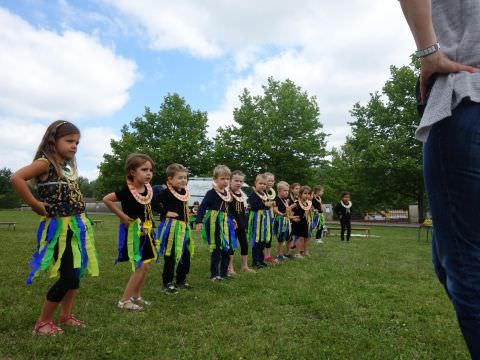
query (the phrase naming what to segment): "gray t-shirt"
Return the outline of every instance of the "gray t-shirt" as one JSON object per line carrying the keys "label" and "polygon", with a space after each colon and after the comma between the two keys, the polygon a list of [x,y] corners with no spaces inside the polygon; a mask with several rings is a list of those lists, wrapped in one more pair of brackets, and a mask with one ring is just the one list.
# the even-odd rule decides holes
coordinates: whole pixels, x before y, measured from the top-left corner
{"label": "gray t-shirt", "polygon": [[[432,15],[434,27],[440,46],[448,58],[463,64],[480,67],[480,0],[432,0]],[[473,74],[464,72],[453,74],[439,75],[433,87],[423,116],[416,132],[417,139],[423,142],[427,140],[430,129],[435,123],[452,115],[452,111],[463,99],[468,97],[471,101],[480,103],[480,73]]]}

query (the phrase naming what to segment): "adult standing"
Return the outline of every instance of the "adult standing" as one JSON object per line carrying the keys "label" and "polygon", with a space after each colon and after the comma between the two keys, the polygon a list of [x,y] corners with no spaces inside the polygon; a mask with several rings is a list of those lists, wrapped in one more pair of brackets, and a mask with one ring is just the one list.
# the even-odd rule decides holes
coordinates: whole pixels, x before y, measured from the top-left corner
{"label": "adult standing", "polygon": [[421,102],[427,104],[416,134],[418,139],[424,142],[424,174],[434,227],[432,255],[435,270],[454,306],[461,329],[472,358],[480,360],[480,75],[478,67],[480,63],[480,0],[400,0],[404,14],[414,37],[418,49],[417,54],[421,61],[420,92]]}

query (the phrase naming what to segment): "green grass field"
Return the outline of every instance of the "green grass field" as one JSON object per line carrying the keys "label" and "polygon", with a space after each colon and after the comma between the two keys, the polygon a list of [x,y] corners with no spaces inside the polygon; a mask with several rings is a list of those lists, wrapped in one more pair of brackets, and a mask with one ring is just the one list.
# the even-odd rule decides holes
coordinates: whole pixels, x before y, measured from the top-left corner
{"label": "green grass field", "polygon": [[[127,313],[115,307],[130,274],[130,265],[125,263],[114,266],[117,222],[116,217],[96,214],[92,218],[105,220],[97,230],[97,248],[100,256],[101,274],[99,278],[84,278],[74,314],[89,323],[86,329],[67,329],[64,336],[52,338],[36,337],[31,334],[43,297],[52,281],[43,274],[30,286],[25,285],[38,219],[32,212],[0,211],[0,221],[17,220],[17,231],[0,228],[1,255],[0,320],[0,359],[7,359],[314,359],[467,359],[468,355],[451,305],[434,275],[430,260],[430,247],[426,241],[418,242],[416,229],[374,227],[371,234],[379,236],[368,239],[354,238],[351,244],[341,243],[337,238],[329,238],[324,245],[313,245],[311,258],[291,261],[251,274],[240,274],[232,281],[217,283],[209,282],[209,250],[196,238],[197,248],[188,282],[195,288],[174,295],[160,293],[162,265],[152,268],[143,293],[143,297],[154,302],[144,313]],[[235,266],[239,269],[239,255]]]}

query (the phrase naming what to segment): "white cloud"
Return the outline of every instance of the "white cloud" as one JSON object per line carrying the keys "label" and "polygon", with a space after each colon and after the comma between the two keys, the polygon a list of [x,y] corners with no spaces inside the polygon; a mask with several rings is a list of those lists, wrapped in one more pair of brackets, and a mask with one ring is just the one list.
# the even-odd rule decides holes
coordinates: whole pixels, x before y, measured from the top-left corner
{"label": "white cloud", "polygon": [[289,78],[317,97],[325,130],[333,135],[328,139],[329,147],[342,145],[348,132],[349,111],[355,102],[367,100],[370,92],[380,90],[388,76],[390,64],[402,65],[408,63],[414,44],[397,1],[372,0],[367,2],[360,0],[319,1],[308,0],[260,1],[196,1],[190,0],[168,1],[138,0],[134,2],[126,0],[103,0],[144,30],[151,47],[158,50],[175,49],[185,51],[196,57],[230,57],[233,63],[226,77],[230,79],[221,105],[209,112],[210,126],[209,132],[212,136],[218,126],[232,123],[232,110],[238,103],[238,96],[244,87],[257,94],[269,76],[282,80]]}
{"label": "white cloud", "polygon": [[89,116],[102,116],[109,115],[123,107],[128,99],[128,91],[135,81],[137,69],[134,62],[116,55],[112,50],[101,45],[98,40],[82,32],[66,31],[62,34],[35,28],[19,17],[5,10],[0,8],[0,53],[4,55],[0,56],[0,112],[7,115],[34,118],[56,118],[60,117],[77,118]]}
{"label": "white cloud", "polygon": [[59,118],[73,120],[84,131],[85,139],[88,144],[88,150],[80,154],[80,160],[89,166],[86,171],[93,171],[105,150],[109,149],[109,140],[113,133],[112,129],[100,128],[88,128],[88,117],[109,116],[122,108],[129,99],[128,93],[138,76],[135,62],[117,55],[114,50],[101,44],[97,38],[83,32],[67,30],[61,33],[34,27],[24,20],[0,7],[0,54],[0,133],[0,147],[1,165],[16,169],[30,162],[49,122]]}

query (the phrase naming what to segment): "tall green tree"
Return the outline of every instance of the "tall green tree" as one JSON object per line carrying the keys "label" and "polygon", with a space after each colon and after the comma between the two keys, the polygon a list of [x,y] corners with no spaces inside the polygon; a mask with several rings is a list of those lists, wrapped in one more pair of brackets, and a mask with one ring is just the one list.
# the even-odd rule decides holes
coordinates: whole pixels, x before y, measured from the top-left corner
{"label": "tall green tree", "polygon": [[20,206],[21,202],[20,198],[17,194],[13,189],[10,183],[10,178],[13,173],[10,168],[4,168],[0,169],[0,208],[15,208]]}
{"label": "tall green tree", "polygon": [[259,172],[269,171],[277,175],[277,178],[292,182],[297,181],[305,184],[314,180],[315,168],[321,164],[326,154],[326,135],[323,131],[323,126],[319,119],[320,113],[315,97],[311,97],[291,80],[279,81],[269,78],[267,84],[263,86],[263,94],[253,97],[246,88],[240,96],[240,106],[234,109],[234,125],[219,129],[215,138],[214,156],[217,163],[224,163],[233,168],[243,170],[252,181]]}
{"label": "tall green tree", "polygon": [[[354,121],[350,123],[352,134],[348,138],[341,151],[342,160],[350,165],[347,169],[341,167],[340,171],[347,172],[344,176],[350,180],[350,189],[355,190],[355,197],[361,201],[361,207],[365,210],[375,210],[389,208],[406,208],[410,204],[414,202],[418,203],[421,215],[425,206],[425,193],[423,181],[422,162],[422,144],[415,139],[415,130],[419,120],[416,107],[415,88],[418,71],[417,63],[413,63],[408,66],[396,67],[391,65],[390,76],[380,92],[372,93],[367,104],[363,105],[356,103],[351,111]],[[347,191],[349,185],[345,184]],[[335,169],[331,170],[335,174]]]}
{"label": "tall green tree", "polygon": [[155,161],[153,183],[164,183],[166,179],[165,168],[172,163],[179,163],[187,167],[192,175],[201,175],[210,174],[212,166],[211,148],[213,144],[207,138],[207,113],[197,110],[193,110],[186,102],[184,98],[175,93],[166,95],[158,112],[153,112],[147,107],[143,116],[137,118],[128,125],[122,127],[120,140],[111,140],[112,154],[105,154],[103,161],[99,166],[100,175],[96,184],[98,194],[103,194],[116,190],[125,183],[124,164],[128,155],[132,153],[146,153]]}

